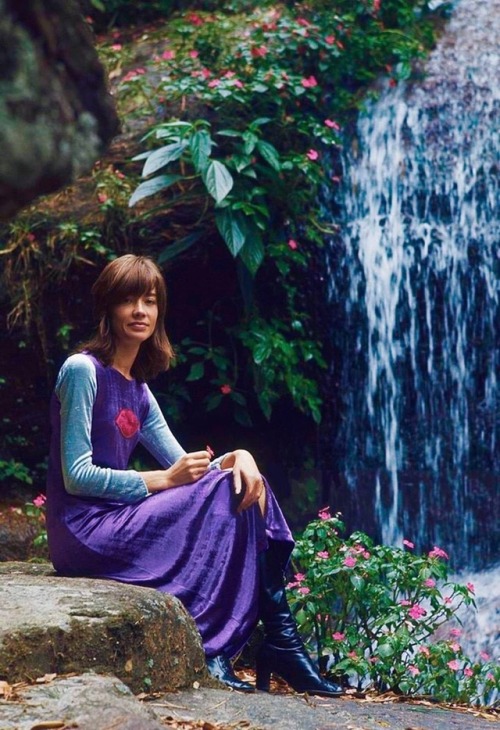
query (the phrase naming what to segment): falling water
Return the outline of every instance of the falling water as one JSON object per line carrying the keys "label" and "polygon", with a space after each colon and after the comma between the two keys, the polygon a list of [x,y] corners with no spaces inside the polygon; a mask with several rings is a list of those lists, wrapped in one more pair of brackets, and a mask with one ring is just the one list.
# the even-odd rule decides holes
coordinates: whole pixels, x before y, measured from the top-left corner
{"label": "falling water", "polygon": [[426,64],[423,81],[386,89],[361,117],[344,161],[342,242],[333,244],[330,256],[332,306],[334,313],[334,381],[339,389],[339,410],[334,434],[335,490],[333,501],[354,525],[389,543],[398,544],[405,536],[423,549],[436,544],[448,550],[455,567],[480,568],[499,560],[500,412],[497,384],[500,378],[500,258],[498,212],[498,145],[500,96],[499,37],[500,0],[470,0],[457,5],[439,43]]}

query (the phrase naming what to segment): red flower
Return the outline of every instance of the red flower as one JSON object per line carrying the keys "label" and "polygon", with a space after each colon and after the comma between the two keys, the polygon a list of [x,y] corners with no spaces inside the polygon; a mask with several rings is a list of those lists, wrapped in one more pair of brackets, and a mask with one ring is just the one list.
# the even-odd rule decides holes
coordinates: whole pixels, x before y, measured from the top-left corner
{"label": "red flower", "polygon": [[290,249],[295,250],[298,248],[298,243],[293,239],[289,239],[288,241],[288,245]]}
{"label": "red flower", "polygon": [[162,59],[167,60],[172,60],[175,56],[175,51],[171,50],[165,50],[161,56]]}
{"label": "red flower", "polygon": [[301,81],[302,86],[304,86],[304,88],[311,88],[316,87],[318,84],[316,78],[312,75],[307,78],[303,78]]}
{"label": "red flower", "polygon": [[139,430],[140,424],[139,420],[134,412],[129,409],[122,409],[115,418],[115,423],[123,436],[126,438],[131,438]]}
{"label": "red flower", "polygon": [[230,394],[232,391],[232,387],[228,384],[223,384],[220,388],[221,393],[225,395]]}
{"label": "red flower", "polygon": [[306,154],[309,160],[314,161],[318,159],[319,155],[319,154],[316,150],[312,149],[310,149]]}

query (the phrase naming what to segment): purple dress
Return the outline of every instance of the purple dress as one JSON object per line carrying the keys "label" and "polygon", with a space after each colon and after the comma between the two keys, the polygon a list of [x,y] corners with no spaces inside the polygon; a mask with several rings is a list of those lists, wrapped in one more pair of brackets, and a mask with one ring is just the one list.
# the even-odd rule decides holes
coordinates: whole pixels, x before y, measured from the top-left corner
{"label": "purple dress", "polygon": [[[268,484],[266,514],[263,518],[257,504],[237,515],[230,471],[213,469],[195,483],[139,497],[136,501],[121,500],[118,495],[97,497],[68,493],[61,458],[65,448],[64,438],[61,446],[61,399],[54,393],[51,405],[52,436],[47,489],[47,526],[51,559],[56,570],[65,575],[106,578],[153,588],[172,594],[180,599],[197,624],[207,656],[224,653],[233,657],[249,639],[258,619],[258,552],[267,548],[268,538],[285,542],[288,555],[293,545],[291,533]],[[146,385],[125,378],[113,368],[104,366],[94,358],[87,356],[95,366],[96,390],[91,409],[90,439],[92,464],[103,468],[102,473],[118,474],[127,469],[131,454],[139,439],[151,407],[151,394]],[[152,450],[164,467],[173,460],[167,453],[162,459],[157,445]]]}

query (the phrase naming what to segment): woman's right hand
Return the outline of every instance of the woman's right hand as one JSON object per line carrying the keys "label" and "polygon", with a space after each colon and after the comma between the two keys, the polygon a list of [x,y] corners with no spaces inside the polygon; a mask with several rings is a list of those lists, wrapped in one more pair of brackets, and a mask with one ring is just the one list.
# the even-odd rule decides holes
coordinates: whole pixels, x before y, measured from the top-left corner
{"label": "woman's right hand", "polygon": [[168,487],[174,487],[192,483],[201,478],[207,472],[210,462],[210,454],[205,450],[185,454],[164,472],[168,482]]}

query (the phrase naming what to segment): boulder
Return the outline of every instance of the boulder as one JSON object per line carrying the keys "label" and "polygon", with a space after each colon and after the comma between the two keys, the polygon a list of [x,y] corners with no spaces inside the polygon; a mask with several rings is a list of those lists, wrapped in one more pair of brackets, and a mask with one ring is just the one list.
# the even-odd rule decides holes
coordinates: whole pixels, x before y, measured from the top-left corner
{"label": "boulder", "polygon": [[192,686],[193,682],[208,679],[200,636],[193,620],[176,598],[155,590],[106,580],[83,578],[69,578],[58,576],[49,564],[0,563],[0,677],[8,682],[31,681],[47,674],[81,673],[90,670],[100,673],[115,675],[134,691],[152,691]]}
{"label": "boulder", "polygon": [[82,730],[161,730],[165,727],[146,705],[140,703],[126,686],[114,677],[85,674],[81,676],[57,679],[37,686],[11,688],[13,694],[5,693],[7,701],[3,702],[1,708],[1,730],[29,730],[47,728],[76,728]]}
{"label": "boulder", "polygon": [[0,123],[0,218],[7,218],[37,196],[57,190],[91,168],[113,136],[117,133],[119,125],[112,98],[108,93],[104,71],[93,44],[93,35],[75,0],[0,0]]}

